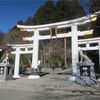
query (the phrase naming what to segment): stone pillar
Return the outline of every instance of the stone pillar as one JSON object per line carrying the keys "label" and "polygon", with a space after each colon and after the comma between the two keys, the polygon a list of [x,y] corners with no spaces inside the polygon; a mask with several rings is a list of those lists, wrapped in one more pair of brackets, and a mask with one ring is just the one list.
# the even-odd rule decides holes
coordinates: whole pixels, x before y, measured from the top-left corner
{"label": "stone pillar", "polygon": [[15,78],[19,78],[20,77],[19,74],[19,69],[20,57],[20,48],[16,48],[15,61],[15,63],[14,73],[13,77]]}
{"label": "stone pillar", "polygon": [[76,75],[77,74],[77,70],[78,56],[78,46],[77,39],[78,41],[78,37],[77,33],[78,35],[77,26],[76,25],[72,25],[71,29],[72,33],[72,37],[71,41],[72,45],[72,65],[73,75]]}
{"label": "stone pillar", "polygon": [[34,35],[33,48],[32,60],[32,64],[31,68],[38,69],[38,53],[39,41],[38,36],[39,38],[39,31],[38,30],[34,30]]}

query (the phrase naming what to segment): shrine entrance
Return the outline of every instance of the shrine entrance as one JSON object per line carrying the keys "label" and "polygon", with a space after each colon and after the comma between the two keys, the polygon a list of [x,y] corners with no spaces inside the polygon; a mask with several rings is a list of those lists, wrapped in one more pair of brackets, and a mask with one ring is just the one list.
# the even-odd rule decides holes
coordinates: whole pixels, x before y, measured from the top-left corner
{"label": "shrine entrance", "polygon": [[19,69],[19,74],[27,74],[29,73],[25,71],[32,69],[31,68],[31,64],[32,60],[31,62],[32,56],[32,54],[20,54],[20,69],[19,67],[20,71]]}
{"label": "shrine entrance", "polygon": [[[15,54],[15,64],[14,77],[16,78],[20,77],[19,74],[19,64],[20,54],[31,53],[32,53],[32,64],[31,68],[37,69],[38,68],[39,50],[39,41],[42,40],[46,40],[51,39],[52,36],[52,39],[61,38],[66,38],[71,37],[72,59],[72,72],[73,76],[77,75],[77,65],[79,61],[78,56],[79,58],[78,51],[79,53],[79,48],[77,48],[81,46],[78,45],[85,45],[85,47],[81,47],[81,49],[84,50],[99,50],[99,55],[100,53],[100,38],[96,38],[84,39],[79,39],[80,36],[88,35],[93,33],[94,29],[82,31],[79,30],[79,26],[81,26],[85,24],[90,23],[92,21],[96,21],[97,17],[97,14],[100,13],[100,12],[96,12],[95,14],[91,15],[91,19],[87,16],[72,20],[62,22],[47,24],[43,25],[31,26],[17,25],[18,28],[22,30],[21,31],[33,32],[34,35],[31,37],[24,37],[23,40],[31,41],[34,43],[30,44],[14,45],[11,46],[16,50],[12,51],[12,54]],[[57,33],[57,29],[67,29],[65,30],[69,29],[70,27],[70,31],[68,32],[60,32],[58,35]],[[41,33],[41,32],[46,31],[48,30],[52,31],[52,34],[46,35],[45,36],[45,32],[43,36]],[[96,43],[96,45],[91,46],[91,44],[94,44],[92,43]],[[100,59],[100,54],[99,57]]]}

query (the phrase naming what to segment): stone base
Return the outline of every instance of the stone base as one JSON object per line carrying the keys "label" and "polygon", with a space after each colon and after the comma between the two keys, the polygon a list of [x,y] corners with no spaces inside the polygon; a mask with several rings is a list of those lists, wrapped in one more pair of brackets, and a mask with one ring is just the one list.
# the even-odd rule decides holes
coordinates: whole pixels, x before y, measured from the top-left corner
{"label": "stone base", "polygon": [[77,75],[75,82],[81,85],[96,85],[97,83],[96,78],[88,77],[84,76],[78,77]]}
{"label": "stone base", "polygon": [[96,81],[100,82],[100,78]]}
{"label": "stone base", "polygon": [[13,74],[13,78],[20,78],[19,74],[18,76],[14,76]]}
{"label": "stone base", "polygon": [[75,78],[77,77],[73,76],[69,78],[69,80],[74,81],[77,79]]}
{"label": "stone base", "polygon": [[29,74],[28,79],[37,79],[41,77],[38,75],[30,75]]}

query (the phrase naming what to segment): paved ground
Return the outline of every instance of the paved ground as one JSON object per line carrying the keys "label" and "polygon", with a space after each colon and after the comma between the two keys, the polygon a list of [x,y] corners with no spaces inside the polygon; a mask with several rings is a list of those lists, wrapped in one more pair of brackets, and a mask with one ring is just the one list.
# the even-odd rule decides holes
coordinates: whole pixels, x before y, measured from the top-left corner
{"label": "paved ground", "polygon": [[85,93],[82,94],[78,93],[77,94],[75,93],[71,94],[73,93],[70,94],[69,92],[68,94],[66,90],[65,93],[60,93],[60,94],[55,92],[55,91],[50,92],[48,91],[37,92],[31,91],[24,91],[14,90],[10,90],[6,89],[8,90],[2,89],[0,89],[0,100],[100,100],[100,95],[96,95],[87,93],[83,94]]}
{"label": "paved ground", "polygon": [[87,86],[83,86],[73,83],[75,82],[69,81],[69,79],[70,75],[61,75],[53,74],[49,74],[39,78],[41,79],[31,80],[27,79],[27,76],[22,77],[22,78],[10,81],[0,81],[0,100],[100,100],[100,86],[93,86],[89,87]]}

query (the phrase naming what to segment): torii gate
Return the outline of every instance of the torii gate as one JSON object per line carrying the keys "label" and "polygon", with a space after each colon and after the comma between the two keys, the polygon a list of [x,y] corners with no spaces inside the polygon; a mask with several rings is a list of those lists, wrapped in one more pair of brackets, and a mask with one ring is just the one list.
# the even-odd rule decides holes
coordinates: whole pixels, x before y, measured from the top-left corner
{"label": "torii gate", "polygon": [[9,45],[13,47],[12,48],[15,50],[10,53],[15,54],[15,62],[14,75],[13,77],[15,78],[19,78],[20,77],[19,74],[19,70],[20,58],[20,54],[30,54],[31,53],[32,55],[33,51],[33,44],[21,44],[17,45],[11,44]]}
{"label": "torii gate", "polygon": [[[77,70],[78,56],[78,36],[83,36],[87,34],[92,34],[93,30],[82,31],[78,31],[78,26],[79,26],[83,25],[92,21],[95,21],[96,19],[96,14],[97,14],[100,13],[100,11],[98,12],[95,13],[95,14],[91,15],[91,20],[90,20],[88,16],[82,17],[77,19],[61,22],[49,24],[42,25],[32,26],[17,25],[17,27],[21,29],[22,31],[33,32],[34,34],[34,36],[30,37],[23,38],[25,39],[23,40],[33,41],[33,44],[29,44],[33,47],[30,47],[34,49],[31,51],[32,55],[32,64],[31,68],[37,69],[38,67],[38,54],[39,44],[39,40],[42,40],[51,39],[51,35],[43,35],[45,36],[40,35],[40,31],[45,31],[50,29],[50,27],[52,27],[56,26],[58,28],[56,29],[67,28],[71,28],[71,32],[65,33],[61,33],[56,35],[58,36],[52,36],[52,39],[59,38],[71,37],[72,51],[72,63],[73,75],[76,75],[77,74]],[[19,47],[15,45],[15,46],[13,45],[16,50],[14,53],[15,55],[16,53],[15,65],[14,78],[19,78],[19,61],[21,52]],[[28,51],[26,52],[31,52],[27,49]],[[23,53],[27,53],[25,52],[27,51],[23,52]],[[25,45],[24,48],[25,50]],[[21,45],[20,46],[21,48]],[[28,48],[28,45],[27,46]]]}

